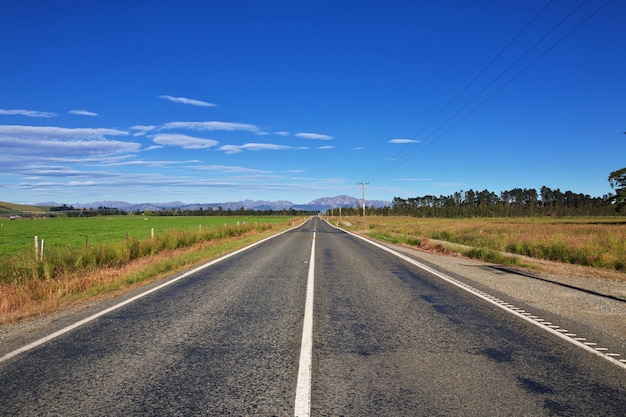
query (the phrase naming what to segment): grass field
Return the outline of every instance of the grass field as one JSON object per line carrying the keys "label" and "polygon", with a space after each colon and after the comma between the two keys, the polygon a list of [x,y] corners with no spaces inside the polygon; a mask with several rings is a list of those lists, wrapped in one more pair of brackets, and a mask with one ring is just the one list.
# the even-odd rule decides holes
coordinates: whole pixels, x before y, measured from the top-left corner
{"label": "grass field", "polygon": [[430,245],[427,240],[443,241],[466,246],[461,252],[467,256],[498,263],[518,263],[520,258],[510,257],[505,254],[529,256],[533,258],[618,271],[626,271],[626,217],[522,218],[488,218],[454,219],[399,217],[368,217],[364,226],[362,218],[343,218],[355,229],[365,230],[368,235],[383,240],[417,246]]}
{"label": "grass field", "polygon": [[[57,310],[75,302],[133,287],[193,266],[299,224],[303,220],[285,216],[265,217],[167,217],[116,216],[112,217],[78,218],[24,219],[3,221],[0,227],[3,254],[0,258],[0,324],[6,323]],[[34,250],[34,235],[45,242],[43,256]]]}
{"label": "grass field", "polygon": [[168,216],[159,217],[129,216],[105,216],[86,218],[43,218],[10,220],[6,218],[0,219],[0,258],[34,250],[34,236],[44,240],[45,248],[60,248],[71,247],[75,248],[119,242],[128,238],[146,239],[151,237],[153,228],[156,235],[167,233],[171,231],[198,231],[204,229],[248,223],[281,223],[287,221],[288,217],[283,216],[253,217],[207,217],[185,216],[174,217]]}

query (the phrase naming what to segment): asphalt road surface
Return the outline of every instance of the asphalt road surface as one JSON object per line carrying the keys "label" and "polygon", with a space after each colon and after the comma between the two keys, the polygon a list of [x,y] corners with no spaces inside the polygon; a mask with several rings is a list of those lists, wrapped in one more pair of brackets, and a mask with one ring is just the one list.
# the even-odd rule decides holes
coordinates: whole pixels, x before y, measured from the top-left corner
{"label": "asphalt road surface", "polygon": [[[548,332],[419,267],[315,218],[302,226],[171,281],[168,285],[116,308],[63,333],[0,359],[0,416],[192,416],[213,415],[244,416],[506,416],[622,416],[626,414],[626,369]],[[312,339],[307,341],[305,304],[311,302]]]}

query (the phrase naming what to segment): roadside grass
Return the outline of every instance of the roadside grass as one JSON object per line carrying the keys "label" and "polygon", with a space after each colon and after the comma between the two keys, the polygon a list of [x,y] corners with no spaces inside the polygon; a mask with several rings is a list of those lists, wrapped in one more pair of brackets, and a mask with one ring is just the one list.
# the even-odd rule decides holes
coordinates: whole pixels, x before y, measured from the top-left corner
{"label": "roadside grass", "polygon": [[130,239],[119,242],[81,248],[66,247],[53,249],[41,260],[31,252],[6,258],[0,269],[0,324],[10,323],[26,318],[55,311],[72,304],[109,294],[114,294],[200,264],[269,236],[280,232],[300,223],[301,219],[293,219],[279,223],[259,223],[219,227],[192,232],[186,231],[172,231],[153,239]]}
{"label": "roadside grass", "polygon": [[[626,217],[550,218],[533,218],[493,219],[489,218],[453,219],[397,217],[368,217],[364,226],[362,218],[344,218],[343,227],[362,231],[373,238],[418,247],[429,245],[435,251],[451,250],[472,258],[508,265],[520,265],[521,259],[517,255],[538,259],[621,272],[626,272]],[[446,243],[433,245],[431,240]]]}

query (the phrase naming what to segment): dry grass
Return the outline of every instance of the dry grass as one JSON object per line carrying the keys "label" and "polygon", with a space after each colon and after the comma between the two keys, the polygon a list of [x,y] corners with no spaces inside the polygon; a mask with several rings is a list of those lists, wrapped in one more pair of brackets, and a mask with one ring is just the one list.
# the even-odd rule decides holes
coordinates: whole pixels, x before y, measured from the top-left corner
{"label": "dry grass", "polygon": [[[343,219],[362,232],[379,239],[419,247],[426,238],[432,247],[432,241],[449,243],[458,245],[455,250],[467,256],[499,263],[539,263],[538,261],[559,263],[563,265],[574,265],[621,273],[626,272],[626,218],[586,218],[556,219],[537,218],[507,219],[431,219],[400,217],[369,217],[365,226],[360,219]],[[450,245],[440,245],[439,251],[444,247],[450,250]]]}

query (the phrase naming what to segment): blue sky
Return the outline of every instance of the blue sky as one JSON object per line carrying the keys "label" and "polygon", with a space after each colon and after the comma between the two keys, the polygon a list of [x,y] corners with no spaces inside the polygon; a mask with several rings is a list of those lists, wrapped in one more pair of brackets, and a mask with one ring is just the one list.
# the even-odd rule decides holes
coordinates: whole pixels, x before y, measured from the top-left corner
{"label": "blue sky", "polygon": [[0,201],[80,203],[100,201],[211,203],[244,200],[286,200],[304,204],[316,198],[344,194],[360,197],[363,181],[367,199],[388,200],[472,189],[494,191],[546,186],[599,197],[612,191],[607,180],[609,173],[626,166],[626,1],[497,0],[265,1],[68,1],[4,0],[0,8]]}

